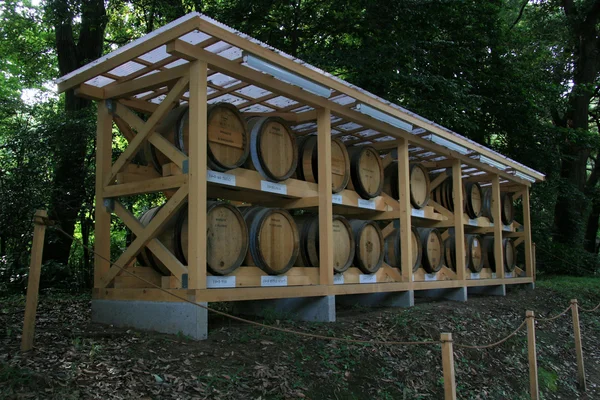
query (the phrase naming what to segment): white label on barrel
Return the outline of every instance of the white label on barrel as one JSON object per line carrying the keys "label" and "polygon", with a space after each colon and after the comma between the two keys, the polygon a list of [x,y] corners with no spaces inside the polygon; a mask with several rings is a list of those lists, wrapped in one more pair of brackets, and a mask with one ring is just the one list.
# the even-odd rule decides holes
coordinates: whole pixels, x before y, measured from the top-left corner
{"label": "white label on barrel", "polygon": [[494,223],[492,222],[489,223],[490,227],[494,227]]}
{"label": "white label on barrel", "polygon": [[480,273],[471,273],[471,279],[480,279]]}
{"label": "white label on barrel", "polygon": [[412,216],[416,217],[420,217],[424,218],[425,216],[425,211],[422,209],[412,209],[411,214]]}
{"label": "white label on barrel", "polygon": [[236,288],[236,276],[207,276],[207,288]]}
{"label": "white label on barrel", "polygon": [[286,195],[287,193],[287,187],[285,184],[281,184],[267,181],[261,180],[261,190],[267,192]]}
{"label": "white label on barrel", "polygon": [[495,279],[497,278],[497,274],[496,273],[492,273],[492,278]]}
{"label": "white label on barrel", "polygon": [[371,209],[375,209],[376,207],[375,201],[372,200],[358,199],[358,207],[363,208]]}
{"label": "white label on barrel", "polygon": [[505,278],[513,278],[513,273],[511,272],[506,272],[505,274]]}
{"label": "white label on barrel", "polygon": [[344,284],[344,275],[340,273],[336,274],[334,274],[334,284]]}
{"label": "white label on barrel", "polygon": [[335,204],[343,204],[342,194],[333,194],[332,197],[332,203]]}
{"label": "white label on barrel", "polygon": [[235,175],[229,174],[208,170],[207,173],[207,181],[210,182],[221,184],[225,185],[236,186],[236,179]]}
{"label": "white label on barrel", "polygon": [[359,277],[359,283],[364,284],[373,283],[377,283],[377,281],[376,274],[360,274]]}
{"label": "white label on barrel", "polygon": [[425,279],[425,281],[437,281],[437,275],[435,273],[431,274],[427,274],[427,272],[424,277]]}
{"label": "white label on barrel", "polygon": [[287,286],[288,284],[287,280],[287,276],[261,276],[261,286],[265,287],[282,286]]}
{"label": "white label on barrel", "polygon": [[469,225],[474,226],[478,226],[478,221],[475,219],[469,219]]}
{"label": "white label on barrel", "polygon": [[511,231],[512,230],[512,226],[510,225],[504,225],[503,228],[503,230],[507,231]]}

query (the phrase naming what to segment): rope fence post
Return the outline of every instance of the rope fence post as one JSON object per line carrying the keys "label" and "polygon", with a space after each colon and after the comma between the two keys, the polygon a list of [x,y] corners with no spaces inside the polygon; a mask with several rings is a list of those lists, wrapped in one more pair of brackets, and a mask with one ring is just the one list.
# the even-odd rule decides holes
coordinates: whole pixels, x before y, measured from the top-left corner
{"label": "rope fence post", "polygon": [[28,279],[23,329],[21,345],[21,351],[26,352],[32,349],[33,345],[35,324],[41,268],[43,250],[45,235],[46,225],[45,221],[48,216],[46,210],[36,210],[33,220],[35,225],[34,229],[30,263]]}
{"label": "rope fence post", "polygon": [[571,308],[572,314],[575,345],[577,363],[578,371],[578,382],[581,390],[586,391],[587,387],[585,374],[585,370],[582,347],[581,333],[580,328],[578,299],[571,299]]}
{"label": "rope fence post", "polygon": [[444,389],[444,400],[456,400],[456,388],[455,375],[454,362],[453,341],[451,333],[441,333],[440,342],[441,340],[442,358]]}
{"label": "rope fence post", "polygon": [[539,400],[538,372],[537,367],[536,338],[535,329],[535,315],[534,311],[526,311],[527,331],[528,341],[527,339],[528,347],[529,373],[530,381],[530,395],[532,400]]}

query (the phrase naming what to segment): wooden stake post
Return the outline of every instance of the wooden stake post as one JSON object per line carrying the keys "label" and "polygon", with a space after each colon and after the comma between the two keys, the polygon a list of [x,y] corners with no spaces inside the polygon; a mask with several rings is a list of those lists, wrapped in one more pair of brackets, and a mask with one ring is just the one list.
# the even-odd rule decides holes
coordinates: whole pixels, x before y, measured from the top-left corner
{"label": "wooden stake post", "polygon": [[453,341],[451,333],[442,333],[440,338],[442,349],[442,357],[444,385],[444,400],[456,400],[456,390],[455,373],[454,364]]}
{"label": "wooden stake post", "polygon": [[530,389],[530,395],[532,400],[539,400],[539,388],[538,381],[537,360],[536,341],[535,326],[535,313],[532,311],[527,311],[526,314],[527,323],[528,355],[529,367]]}
{"label": "wooden stake post", "polygon": [[577,299],[573,299],[571,302],[571,308],[573,324],[575,345],[577,363],[578,371],[578,380],[579,386],[581,390],[585,391],[587,390],[587,386],[585,374],[585,368],[584,364],[582,344],[580,327],[579,314],[579,308]]}
{"label": "wooden stake post", "polygon": [[44,220],[48,216],[46,210],[37,210],[33,220],[35,225],[34,230],[28,279],[27,291],[23,330],[21,346],[21,350],[24,352],[31,350],[33,347],[35,324],[39,287],[44,242],[45,236],[46,224]]}

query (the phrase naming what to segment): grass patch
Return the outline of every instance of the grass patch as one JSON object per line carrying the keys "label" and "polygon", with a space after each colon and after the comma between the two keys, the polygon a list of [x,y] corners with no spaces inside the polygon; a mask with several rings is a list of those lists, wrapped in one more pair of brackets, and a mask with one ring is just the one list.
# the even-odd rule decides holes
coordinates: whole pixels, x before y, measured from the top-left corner
{"label": "grass patch", "polygon": [[592,307],[596,305],[600,302],[600,277],[582,277],[560,276],[553,276],[540,279],[536,283],[538,287],[551,290],[555,292],[566,300],[577,299],[584,308]]}

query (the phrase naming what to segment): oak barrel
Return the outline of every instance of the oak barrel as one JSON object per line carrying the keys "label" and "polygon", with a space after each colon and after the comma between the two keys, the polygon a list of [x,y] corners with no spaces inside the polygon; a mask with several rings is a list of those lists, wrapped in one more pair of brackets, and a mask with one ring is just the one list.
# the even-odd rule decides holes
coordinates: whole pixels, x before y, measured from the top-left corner
{"label": "oak barrel", "polygon": [[[234,271],[243,263],[248,247],[248,231],[243,217],[237,208],[227,203],[216,201],[207,201],[207,270],[214,275],[225,275]],[[188,214],[187,207],[183,207],[173,219],[166,224],[157,237],[167,249],[173,253],[182,264],[188,265]],[[171,274],[164,264],[153,255],[151,251],[146,248],[138,256],[138,261],[146,266],[150,266],[165,275]],[[145,227],[154,217],[161,207],[155,207],[142,215],[140,221]]]}
{"label": "oak barrel", "polygon": [[[500,192],[501,202],[501,219],[503,224],[507,225],[511,224],[514,220],[514,205],[513,200],[512,193],[504,192]],[[493,217],[492,204],[492,187],[488,187],[483,190],[483,207],[482,214],[486,217],[492,222],[494,221]]]}
{"label": "oak barrel", "polygon": [[299,233],[295,222],[291,215],[285,209],[269,208],[254,206],[241,209],[249,230],[249,246],[244,265],[257,266],[267,273],[273,275],[283,274],[293,267],[299,253]]}
{"label": "oak barrel", "polygon": [[[300,250],[296,265],[306,267],[319,267],[320,252],[319,241],[319,226],[318,215],[304,215],[294,218],[298,228],[300,239]],[[333,226],[333,268],[335,273],[340,273],[346,271],[352,264],[355,252],[355,245],[354,238],[350,224],[343,216],[334,215],[332,224]]]}
{"label": "oak barrel", "polygon": [[[476,273],[481,271],[484,265],[483,255],[482,240],[479,235],[465,235],[465,268]],[[457,270],[456,253],[456,248],[454,231],[452,228],[450,235],[444,243],[444,248],[445,252],[444,257],[447,267],[455,271]]]}
{"label": "oak barrel", "polygon": [[296,137],[289,128],[286,121],[277,117],[252,117],[248,119],[248,128],[250,132],[250,157],[247,162],[247,167],[254,169],[260,173],[265,179],[275,182],[283,181],[291,177],[295,172],[297,167],[298,155]]}
{"label": "oak barrel", "polygon": [[356,146],[348,148],[348,153],[350,157],[350,164],[351,178],[348,184],[348,188],[354,190],[362,197],[366,199],[370,199],[378,196],[382,193],[384,177],[382,163],[378,153],[373,147],[367,146]]}
{"label": "oak barrel", "polygon": [[[318,141],[316,135],[309,135],[298,140],[299,158],[297,169],[297,178],[303,180],[318,183]],[[332,183],[332,192],[337,193],[345,189],[350,179],[350,160],[346,148],[341,140],[334,138],[331,141],[331,161]]]}
{"label": "oak barrel", "polygon": [[350,220],[350,225],[354,234],[355,246],[354,266],[359,268],[364,274],[371,274],[376,272],[382,265],[384,256],[384,241],[381,229],[374,221],[364,220]]}
{"label": "oak barrel", "polygon": [[483,199],[481,186],[475,182],[467,182],[465,186],[466,205],[465,210],[469,218],[474,219],[479,217],[482,215],[483,207]]}
{"label": "oak barrel", "polygon": [[[207,106],[207,143],[208,167],[213,170],[222,172],[242,166],[247,160],[250,150],[250,143],[245,121],[236,107],[228,103],[216,103]],[[170,112],[156,130],[184,153],[189,155],[189,107],[185,105],[176,108]],[[171,161],[153,146],[150,146],[153,162],[158,171],[162,173],[162,166]]]}
{"label": "oak barrel", "polygon": [[[393,267],[401,268],[401,241],[400,230],[397,229],[385,239],[385,262]],[[422,254],[422,246],[417,228],[412,227],[410,236],[411,240],[412,256],[411,264],[413,272],[417,270],[421,266]]]}
{"label": "oak barrel", "polygon": [[419,235],[422,246],[422,265],[427,273],[433,273],[437,272],[442,268],[443,260],[443,241],[439,230],[435,228],[418,228]]}
{"label": "oak barrel", "polygon": [[[503,259],[505,271],[512,272],[516,269],[516,261],[517,257],[516,248],[512,239],[510,238],[502,238],[502,247],[504,256]],[[496,265],[494,251],[494,236],[485,236],[483,240],[484,256],[484,266],[489,268],[496,273]]]}
{"label": "oak barrel", "polygon": [[[417,209],[420,209],[426,206],[430,198],[430,181],[428,172],[422,164],[418,163],[411,163],[409,172],[410,192],[410,200],[413,207]],[[399,197],[398,163],[392,163],[384,169],[384,182],[383,191],[398,201]]]}

